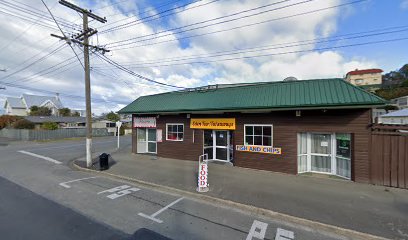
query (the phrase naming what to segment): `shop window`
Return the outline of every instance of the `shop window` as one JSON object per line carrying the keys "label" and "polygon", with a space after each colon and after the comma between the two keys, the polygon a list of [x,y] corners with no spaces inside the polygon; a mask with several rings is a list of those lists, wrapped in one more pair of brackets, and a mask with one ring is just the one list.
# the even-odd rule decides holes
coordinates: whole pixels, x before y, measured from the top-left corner
{"label": "shop window", "polygon": [[176,124],[170,123],[172,124],[166,124],[166,140],[171,141],[183,141],[184,135],[184,124]]}
{"label": "shop window", "polygon": [[313,172],[336,175],[347,179],[351,179],[351,134],[345,133],[298,133],[298,173],[309,172]]}
{"label": "shop window", "polygon": [[249,145],[268,146],[272,146],[272,138],[273,126],[271,125],[244,125],[244,133],[245,145]]}

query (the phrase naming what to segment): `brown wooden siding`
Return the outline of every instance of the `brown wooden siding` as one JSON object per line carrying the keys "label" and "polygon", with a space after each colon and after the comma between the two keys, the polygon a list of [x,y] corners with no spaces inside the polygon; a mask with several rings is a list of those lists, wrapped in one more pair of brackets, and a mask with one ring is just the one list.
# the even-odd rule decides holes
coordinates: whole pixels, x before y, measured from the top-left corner
{"label": "brown wooden siding", "polygon": [[[342,133],[348,133],[352,134],[352,179],[359,182],[370,182],[370,176],[369,151],[370,131],[368,127],[371,121],[369,109],[347,109],[343,110],[314,110],[302,111],[300,117],[295,117],[295,111],[278,111],[269,113],[257,114],[232,113],[220,115],[191,115],[192,118],[205,118],[232,117],[236,118],[236,129],[233,133],[233,145],[244,145],[244,124],[273,124],[273,143],[274,147],[282,147],[282,155],[275,155],[234,151],[234,165],[238,166],[293,174],[297,174],[297,133],[303,132]],[[190,121],[184,113],[178,115],[161,115],[157,120],[157,129],[163,129],[163,142],[158,144],[158,156],[163,157],[196,161],[203,152],[203,130],[194,130],[195,134],[195,141],[192,140],[193,130],[189,128]],[[184,141],[180,142],[166,141],[166,123],[184,123]],[[134,143],[133,150],[135,152],[136,148]]]}

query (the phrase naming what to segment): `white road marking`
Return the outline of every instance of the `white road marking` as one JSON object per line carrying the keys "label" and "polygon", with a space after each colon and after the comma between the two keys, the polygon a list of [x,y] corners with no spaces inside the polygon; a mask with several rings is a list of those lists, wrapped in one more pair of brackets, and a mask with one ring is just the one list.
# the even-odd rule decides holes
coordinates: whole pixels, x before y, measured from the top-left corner
{"label": "white road marking", "polygon": [[279,228],[277,228],[276,237],[275,235],[275,240],[294,240],[294,232]]}
{"label": "white road marking", "polygon": [[69,183],[75,182],[88,179],[97,178],[97,176],[95,177],[90,177],[78,179],[65,182],[58,184],[61,186],[66,188],[70,188],[70,186],[66,184]]}
{"label": "white road marking", "polygon": [[48,157],[44,156],[29,152],[25,151],[21,151],[23,150],[19,151],[18,152],[28,155],[43,159],[54,163],[57,164],[62,164],[62,162],[56,160]]}
{"label": "white road marking", "polygon": [[97,193],[98,194],[104,193],[107,192],[111,193],[123,190],[131,187],[127,185],[123,185],[113,188],[102,191]]}
{"label": "white road marking", "polygon": [[255,219],[248,234],[246,240],[252,240],[254,237],[258,239],[264,239],[266,232],[268,225],[269,224],[256,220]]}
{"label": "white road marking", "polygon": [[162,223],[163,221],[159,219],[155,218],[158,215],[164,211],[177,203],[183,199],[185,198],[183,197],[180,198],[174,201],[168,205],[164,207],[158,211],[151,215],[148,215],[143,213],[139,213],[138,215],[149,219],[159,223]]}
{"label": "white road marking", "polygon": [[128,188],[130,189],[126,189],[113,194],[108,195],[107,198],[109,198],[113,200],[114,199],[130,194],[130,193],[139,191],[141,189],[135,188]]}

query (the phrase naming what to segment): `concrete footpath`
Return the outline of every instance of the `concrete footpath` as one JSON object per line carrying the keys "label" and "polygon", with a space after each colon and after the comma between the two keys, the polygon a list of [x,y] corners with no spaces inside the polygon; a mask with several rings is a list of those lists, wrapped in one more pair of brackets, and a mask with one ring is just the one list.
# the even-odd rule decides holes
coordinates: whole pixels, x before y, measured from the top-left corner
{"label": "concrete footpath", "polygon": [[[305,176],[297,176],[242,168],[210,163],[209,168],[209,192],[200,194],[237,203],[268,210],[304,219],[392,239],[408,239],[408,191],[406,190],[361,184],[343,180]],[[130,147],[111,154],[111,167],[105,173],[124,178],[177,189],[196,194],[198,162],[169,159],[146,155],[130,154]],[[84,159],[79,159],[74,163],[79,166],[84,166]],[[98,170],[97,163],[93,169]]]}

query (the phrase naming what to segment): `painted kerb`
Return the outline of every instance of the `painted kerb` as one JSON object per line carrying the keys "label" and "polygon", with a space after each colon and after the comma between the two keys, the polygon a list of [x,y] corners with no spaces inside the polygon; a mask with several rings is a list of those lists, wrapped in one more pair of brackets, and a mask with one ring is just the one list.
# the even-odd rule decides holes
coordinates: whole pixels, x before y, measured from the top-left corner
{"label": "painted kerb", "polygon": [[[48,140],[68,138],[81,137],[86,137],[86,129],[67,129],[45,130],[38,130],[16,129],[2,129],[0,132],[0,137],[5,137],[17,140],[29,141],[36,140]],[[112,134],[107,131],[109,130],[105,129],[93,129],[92,135],[96,137],[103,136],[108,136]]]}

